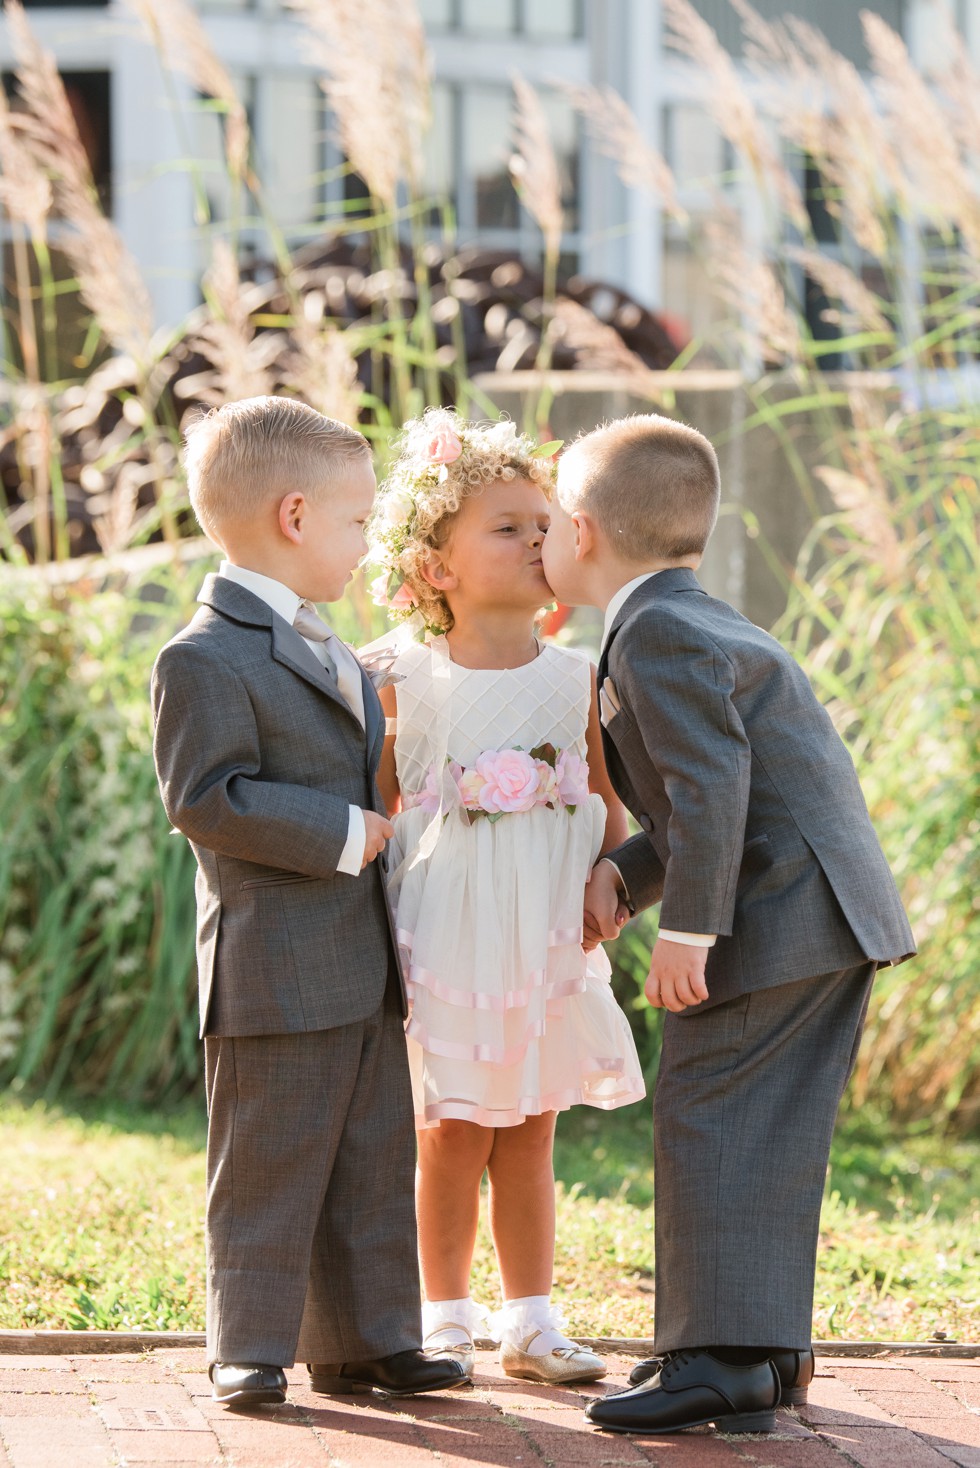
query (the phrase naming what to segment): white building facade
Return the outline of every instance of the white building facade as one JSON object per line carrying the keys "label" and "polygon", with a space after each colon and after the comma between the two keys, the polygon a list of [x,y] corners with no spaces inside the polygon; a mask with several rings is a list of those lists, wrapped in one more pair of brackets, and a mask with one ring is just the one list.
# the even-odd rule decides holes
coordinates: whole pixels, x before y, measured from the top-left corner
{"label": "white building facade", "polygon": [[[660,0],[420,0],[434,61],[433,123],[425,163],[427,188],[452,201],[458,241],[539,254],[541,237],[514,195],[506,169],[512,135],[512,75],[517,70],[538,88],[545,101],[566,180],[565,266],[619,286],[697,333],[707,307],[688,237],[665,219],[655,199],[619,183],[613,164],[588,144],[563,84],[611,86],[627,100],[649,140],[662,149],[681,187],[681,199],[694,218],[711,204],[707,183],[732,165],[727,147],[699,99],[693,66],[665,47]],[[200,300],[200,276],[207,252],[200,226],[199,191],[203,186],[217,228],[225,210],[219,119],[199,104],[188,81],[165,76],[133,13],[113,0],[64,5],[25,0],[31,25],[54,56],[79,107],[113,217],[145,274],[160,323],[178,323]],[[322,233],[325,210],[349,187],[302,26],[280,0],[194,0],[215,49],[229,69],[248,108],[270,211],[292,245]],[[756,9],[770,19],[794,10],[817,25],[842,54],[864,65],[860,9],[874,10],[904,36],[915,59],[928,61],[940,0],[756,0]],[[741,50],[741,27],[729,0],[697,0],[696,6],[734,55]],[[980,57],[980,0],[948,0],[974,58]],[[756,208],[748,185],[733,184],[732,201],[745,218]],[[0,70],[13,67],[9,39],[0,15]],[[251,243],[261,253],[264,243],[256,226]]]}

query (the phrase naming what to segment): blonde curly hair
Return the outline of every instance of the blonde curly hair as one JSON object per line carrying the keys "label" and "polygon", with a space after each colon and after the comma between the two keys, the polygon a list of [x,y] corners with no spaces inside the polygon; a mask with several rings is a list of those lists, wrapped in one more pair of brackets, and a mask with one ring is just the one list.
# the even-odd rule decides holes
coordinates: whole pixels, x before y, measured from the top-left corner
{"label": "blonde curly hair", "polygon": [[558,441],[538,446],[508,419],[493,423],[471,423],[450,409],[433,408],[406,424],[397,443],[397,453],[382,484],[367,531],[369,561],[383,569],[371,587],[375,600],[399,620],[418,618],[428,631],[450,631],[454,619],[444,596],[424,579],[421,571],[432,551],[444,545],[452,521],[464,501],[497,480],[527,479],[537,485],[550,500],[553,490],[555,469],[549,458],[561,445]]}

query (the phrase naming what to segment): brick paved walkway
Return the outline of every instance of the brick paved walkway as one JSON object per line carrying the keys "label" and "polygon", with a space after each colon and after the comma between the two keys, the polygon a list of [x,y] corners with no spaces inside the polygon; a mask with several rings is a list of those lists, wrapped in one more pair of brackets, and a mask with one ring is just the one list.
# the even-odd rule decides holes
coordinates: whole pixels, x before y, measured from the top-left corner
{"label": "brick paved walkway", "polygon": [[[183,1468],[203,1464],[234,1468],[562,1468],[817,1468],[951,1468],[980,1468],[980,1361],[898,1356],[872,1360],[819,1357],[809,1406],[798,1415],[782,1409],[777,1435],[724,1439],[708,1429],[659,1440],[597,1433],[583,1420],[582,1403],[599,1389],[541,1389],[503,1377],[492,1354],[480,1353],[475,1389],[388,1403],[376,1397],[323,1398],[308,1392],[303,1368],[291,1372],[288,1405],[236,1415],[211,1403],[202,1350],[183,1348],[130,1356],[0,1356],[0,1468]],[[614,1356],[606,1390],[623,1384],[632,1360]]]}

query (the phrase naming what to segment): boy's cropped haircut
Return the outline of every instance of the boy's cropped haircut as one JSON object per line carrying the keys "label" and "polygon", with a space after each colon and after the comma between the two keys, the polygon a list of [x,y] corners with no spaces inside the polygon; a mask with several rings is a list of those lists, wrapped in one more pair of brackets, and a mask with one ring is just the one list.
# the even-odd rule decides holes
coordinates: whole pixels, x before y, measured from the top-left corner
{"label": "boy's cropped haircut", "polygon": [[271,502],[297,490],[315,501],[357,460],[370,460],[371,450],[368,441],[355,429],[323,415],[303,403],[287,397],[263,396],[233,402],[199,416],[185,431],[185,463],[191,504],[202,529],[209,534],[228,519],[251,519]]}
{"label": "boy's cropped haircut", "polygon": [[614,550],[625,559],[640,562],[677,559],[701,555],[717,519],[720,497],[720,474],[716,454],[709,440],[694,428],[662,415],[633,415],[605,425],[582,436],[568,449],[578,471],[569,503],[562,493],[562,505],[568,512],[579,510],[591,514]]}

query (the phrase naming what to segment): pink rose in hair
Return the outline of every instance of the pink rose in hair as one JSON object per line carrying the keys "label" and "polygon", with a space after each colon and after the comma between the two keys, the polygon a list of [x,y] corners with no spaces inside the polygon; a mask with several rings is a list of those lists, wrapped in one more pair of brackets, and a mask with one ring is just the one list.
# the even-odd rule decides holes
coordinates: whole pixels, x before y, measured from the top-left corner
{"label": "pink rose in hair", "polygon": [[439,428],[430,439],[426,452],[429,462],[433,464],[445,465],[455,462],[461,455],[463,451],[463,444],[456,432],[448,424]]}
{"label": "pink rose in hair", "polygon": [[537,803],[539,776],[535,760],[528,754],[519,750],[486,751],[478,757],[475,767],[485,782],[481,797],[481,807],[489,813],[528,811]]}
{"label": "pink rose in hair", "polygon": [[415,594],[407,582],[403,582],[396,592],[390,599],[388,604],[392,610],[398,611],[409,610],[415,606]]}
{"label": "pink rose in hair", "polygon": [[589,796],[589,770],[587,762],[572,751],[564,751],[557,760],[555,772],[560,797],[564,805],[578,806],[585,803]]}

